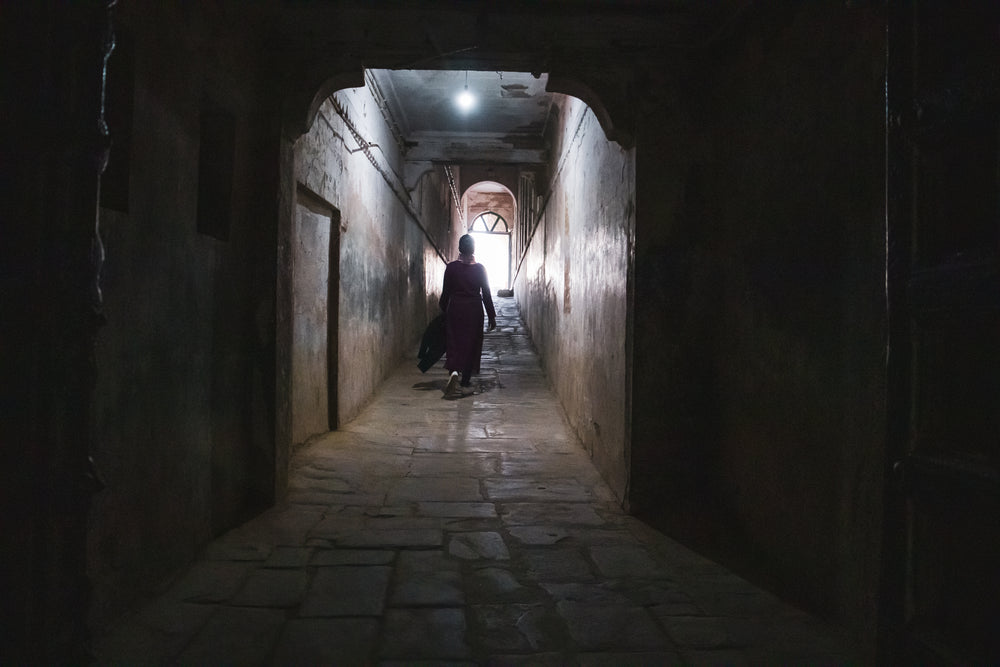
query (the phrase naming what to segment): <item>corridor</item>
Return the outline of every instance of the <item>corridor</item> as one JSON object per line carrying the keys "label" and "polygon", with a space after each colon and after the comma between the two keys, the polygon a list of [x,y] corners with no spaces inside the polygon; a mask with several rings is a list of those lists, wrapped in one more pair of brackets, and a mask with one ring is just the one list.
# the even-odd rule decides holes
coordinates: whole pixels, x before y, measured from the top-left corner
{"label": "corridor", "polygon": [[267,665],[461,664],[629,665],[716,664],[856,664],[842,639],[830,629],[623,513],[567,427],[533,350],[513,299],[499,298],[497,331],[486,336],[482,373],[473,383],[474,394],[452,399],[442,395],[446,375],[439,363],[424,376],[411,361],[401,365],[357,419],[304,445],[293,456],[289,495],[282,504],[209,544],[201,560],[96,643],[96,664]]}

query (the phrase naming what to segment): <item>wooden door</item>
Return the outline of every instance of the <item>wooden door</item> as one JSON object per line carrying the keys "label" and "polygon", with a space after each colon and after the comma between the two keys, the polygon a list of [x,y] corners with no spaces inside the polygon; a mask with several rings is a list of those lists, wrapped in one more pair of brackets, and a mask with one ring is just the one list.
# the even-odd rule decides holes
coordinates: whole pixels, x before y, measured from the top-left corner
{"label": "wooden door", "polygon": [[1000,662],[1000,263],[1000,159],[1000,3],[993,0],[915,0],[911,2],[889,2],[888,114],[888,173],[889,415],[890,493],[886,517],[883,661],[895,664],[982,664]]}

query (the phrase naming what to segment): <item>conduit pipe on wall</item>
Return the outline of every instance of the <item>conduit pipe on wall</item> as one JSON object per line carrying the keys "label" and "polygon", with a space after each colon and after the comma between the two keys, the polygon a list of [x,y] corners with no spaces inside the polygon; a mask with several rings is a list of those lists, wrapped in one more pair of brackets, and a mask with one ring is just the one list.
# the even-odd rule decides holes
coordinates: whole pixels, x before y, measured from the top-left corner
{"label": "conduit pipe on wall", "polygon": [[444,169],[447,177],[451,193],[457,210],[462,210],[461,199],[458,192],[452,169],[450,165],[445,165]]}
{"label": "conduit pipe on wall", "polygon": [[[360,133],[350,119],[346,111],[334,95],[330,95],[329,100],[334,109],[340,117],[358,145],[358,149],[353,151],[348,148],[349,153],[363,152],[367,159],[381,176],[394,195],[402,204],[407,214],[415,223],[443,261],[448,262],[440,248],[421,221],[417,213],[413,208],[413,204],[405,185],[405,181],[390,167],[386,169],[381,166],[371,150],[372,146],[381,149],[377,144],[369,143]],[[388,172],[389,170],[395,178],[395,182]]]}
{"label": "conduit pipe on wall", "polygon": [[401,155],[405,155],[407,150],[403,134],[389,108],[384,95],[374,76],[370,75],[370,70],[366,69],[364,73],[367,86],[371,92],[376,103],[385,121],[389,127]]}

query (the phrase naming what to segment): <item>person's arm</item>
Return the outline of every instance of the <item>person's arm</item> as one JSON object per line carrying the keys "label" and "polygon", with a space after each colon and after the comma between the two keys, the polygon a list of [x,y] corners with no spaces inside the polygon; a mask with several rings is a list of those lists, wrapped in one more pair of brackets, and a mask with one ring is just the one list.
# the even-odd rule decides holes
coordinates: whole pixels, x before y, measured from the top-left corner
{"label": "person's arm", "polygon": [[488,280],[487,272],[484,266],[480,265],[482,267],[481,290],[482,297],[488,318],[488,331],[493,331],[496,327],[496,315]]}
{"label": "person's arm", "polygon": [[446,267],[445,274],[444,273],[442,293],[439,302],[439,306],[442,312],[446,312],[450,299],[452,288],[452,278],[449,271],[450,267]]}

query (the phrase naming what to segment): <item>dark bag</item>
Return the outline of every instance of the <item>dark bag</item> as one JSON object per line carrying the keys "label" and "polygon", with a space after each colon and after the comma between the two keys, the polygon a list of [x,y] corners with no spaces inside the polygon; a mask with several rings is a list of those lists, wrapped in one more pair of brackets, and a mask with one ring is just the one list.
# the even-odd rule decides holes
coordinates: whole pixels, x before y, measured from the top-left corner
{"label": "dark bag", "polygon": [[435,364],[446,352],[446,320],[444,314],[440,314],[429,323],[422,337],[418,357],[418,366],[421,372],[425,372]]}

